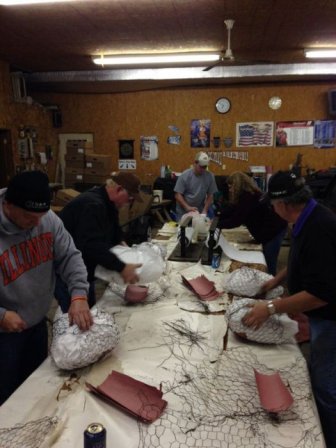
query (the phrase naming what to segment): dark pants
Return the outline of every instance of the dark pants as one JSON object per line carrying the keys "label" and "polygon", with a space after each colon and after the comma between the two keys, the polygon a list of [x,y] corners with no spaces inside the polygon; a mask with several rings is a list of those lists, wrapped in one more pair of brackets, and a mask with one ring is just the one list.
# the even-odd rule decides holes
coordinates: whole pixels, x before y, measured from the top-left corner
{"label": "dark pants", "polygon": [[[71,303],[71,297],[66,284],[62,281],[60,277],[57,276],[55,289],[54,294],[57,301],[62,310],[63,313],[67,313]],[[95,282],[93,281],[89,283],[88,303],[90,308],[96,303],[95,286]]]}
{"label": "dark pants", "polygon": [[310,371],[312,387],[316,402],[326,443],[327,448],[336,448],[336,322],[314,317],[309,317],[311,337],[310,342],[311,353],[310,356]]}
{"label": "dark pants", "polygon": [[263,254],[264,254],[268,270],[269,273],[274,276],[276,275],[277,267],[277,263],[278,257],[283,239],[287,231],[287,228],[283,230],[270,241],[263,244]]}
{"label": "dark pants", "polygon": [[0,333],[0,405],[6,400],[44,360],[48,354],[48,336],[46,319],[43,319],[40,323],[30,328],[19,333]]}

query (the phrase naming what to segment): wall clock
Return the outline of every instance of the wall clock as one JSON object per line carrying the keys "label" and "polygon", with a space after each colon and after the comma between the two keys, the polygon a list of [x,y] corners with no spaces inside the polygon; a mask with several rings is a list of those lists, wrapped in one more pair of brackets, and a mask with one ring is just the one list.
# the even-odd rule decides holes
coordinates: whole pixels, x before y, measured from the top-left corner
{"label": "wall clock", "polygon": [[230,109],[231,107],[231,103],[229,99],[225,97],[222,97],[218,99],[215,104],[216,111],[222,114],[223,114],[227,113]]}
{"label": "wall clock", "polygon": [[282,100],[281,98],[277,96],[274,96],[270,98],[268,104],[270,109],[271,108],[272,110],[276,110],[280,108],[282,104]]}

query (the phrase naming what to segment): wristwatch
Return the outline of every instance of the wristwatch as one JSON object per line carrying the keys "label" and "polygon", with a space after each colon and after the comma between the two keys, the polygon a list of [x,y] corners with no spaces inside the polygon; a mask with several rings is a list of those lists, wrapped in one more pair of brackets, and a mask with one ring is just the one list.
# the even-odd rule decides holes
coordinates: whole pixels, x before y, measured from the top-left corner
{"label": "wristwatch", "polygon": [[267,308],[270,315],[272,315],[276,313],[275,305],[274,304],[272,300],[269,300],[267,303]]}

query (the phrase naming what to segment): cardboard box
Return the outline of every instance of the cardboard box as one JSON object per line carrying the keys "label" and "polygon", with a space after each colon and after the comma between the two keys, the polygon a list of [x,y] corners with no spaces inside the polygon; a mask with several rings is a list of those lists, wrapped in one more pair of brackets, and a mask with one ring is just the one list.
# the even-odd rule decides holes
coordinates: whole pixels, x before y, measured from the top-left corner
{"label": "cardboard box", "polygon": [[66,156],[69,157],[77,157],[77,159],[82,158],[83,164],[84,166],[85,149],[81,147],[67,147],[66,150]]}
{"label": "cardboard box", "polygon": [[58,190],[55,197],[56,205],[58,206],[65,205],[80,194],[81,193],[73,189],[60,189],[62,190]]}
{"label": "cardboard box", "polygon": [[130,219],[131,220],[135,219],[148,213],[151,207],[153,200],[153,196],[143,192],[139,192],[143,200],[143,202],[134,201],[130,209],[129,215]]}
{"label": "cardboard box", "polygon": [[86,154],[85,163],[85,168],[89,171],[95,171],[101,175],[109,175],[111,171],[112,167],[112,157],[111,155],[101,154],[96,154],[92,153],[90,154]]}
{"label": "cardboard box", "polygon": [[67,140],[66,145],[66,152],[67,156],[73,157],[76,156],[80,156],[80,154],[83,158],[86,153],[92,153],[93,151],[93,144],[92,142],[88,142],[85,140]]}
{"label": "cardboard box", "polygon": [[109,176],[107,175],[101,175],[94,171],[92,172],[88,172],[86,169],[84,176],[84,182],[89,183],[93,183],[99,185],[104,185]]}
{"label": "cardboard box", "polygon": [[84,182],[84,170],[82,169],[77,169],[65,167],[65,182],[66,186],[72,185],[79,182]]}
{"label": "cardboard box", "polygon": [[66,143],[66,147],[69,148],[75,148],[92,149],[93,147],[93,143],[83,139],[76,139],[72,140],[67,140]]}
{"label": "cardboard box", "polygon": [[61,211],[63,209],[63,205],[52,205],[51,208],[51,210],[55,212],[58,215]]}
{"label": "cardboard box", "polygon": [[84,169],[85,168],[84,155],[79,155],[71,156],[67,154],[65,156],[65,164],[67,168],[82,169]]}

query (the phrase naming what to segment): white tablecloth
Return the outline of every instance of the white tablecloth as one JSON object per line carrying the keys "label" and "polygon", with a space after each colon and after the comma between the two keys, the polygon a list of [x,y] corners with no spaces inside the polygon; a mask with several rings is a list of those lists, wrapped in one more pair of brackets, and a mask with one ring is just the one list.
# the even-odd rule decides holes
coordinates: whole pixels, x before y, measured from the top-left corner
{"label": "white tablecloth", "polygon": [[[107,431],[107,448],[144,448],[235,447],[240,448],[281,447],[324,448],[319,421],[312,398],[306,363],[295,343],[275,346],[244,342],[229,333],[226,350],[223,350],[226,324],[223,312],[228,302],[225,293],[209,308],[200,307],[198,299],[180,283],[180,270],[193,270],[193,264],[173,262],[153,290],[152,300],[145,304],[126,305],[112,284],[99,302],[99,306],[114,314],[121,330],[121,341],[110,358],[74,373],[57,371],[49,358],[40,366],[0,409],[0,448],[20,448],[41,446],[35,441],[28,445],[29,438],[45,432],[43,447],[72,448],[83,448],[83,430],[94,421],[104,425]],[[162,389],[168,405],[161,418],[149,425],[141,423],[118,409],[107,404],[86,390],[85,381],[98,386],[113,369]],[[274,416],[267,413],[261,408],[254,377],[254,368],[265,373],[278,371],[294,397],[294,405],[287,411]],[[218,290],[230,261],[224,257],[217,273],[210,267],[194,266],[198,273],[201,268],[214,280]],[[8,429],[19,424],[15,431]],[[158,288],[163,294],[157,294]]]}

